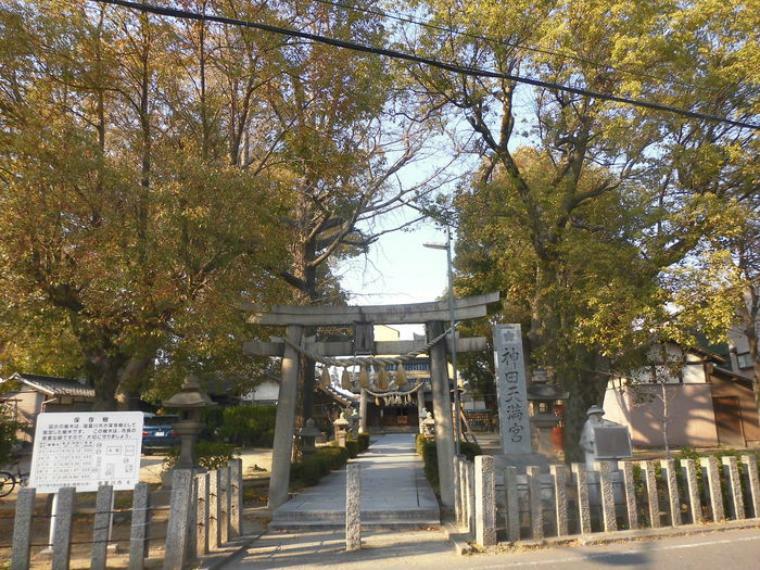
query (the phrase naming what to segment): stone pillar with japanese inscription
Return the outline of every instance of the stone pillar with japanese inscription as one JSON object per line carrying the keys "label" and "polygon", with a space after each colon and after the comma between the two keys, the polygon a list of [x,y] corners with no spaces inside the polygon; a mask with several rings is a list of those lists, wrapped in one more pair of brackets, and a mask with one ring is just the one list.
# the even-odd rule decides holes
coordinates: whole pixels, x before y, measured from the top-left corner
{"label": "stone pillar with japanese inscription", "polygon": [[528,408],[527,381],[520,324],[500,324],[493,327],[495,360],[497,379],[496,383],[501,444],[506,464],[521,466],[546,462],[545,458],[534,453],[531,440],[531,429]]}

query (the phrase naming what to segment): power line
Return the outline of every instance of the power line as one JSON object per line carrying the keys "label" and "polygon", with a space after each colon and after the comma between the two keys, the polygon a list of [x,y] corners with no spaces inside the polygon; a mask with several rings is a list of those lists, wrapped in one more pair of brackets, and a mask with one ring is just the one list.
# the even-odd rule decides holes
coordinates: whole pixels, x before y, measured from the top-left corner
{"label": "power line", "polygon": [[[671,79],[666,79],[660,76],[640,72],[617,68],[604,63],[579,56],[573,53],[542,48],[485,35],[462,31],[452,27],[426,22],[396,13],[378,9],[359,6],[331,0],[311,0],[317,3],[328,5],[335,7],[367,14],[379,16],[433,30],[447,33],[481,41],[498,43],[509,47],[546,55],[556,56],[624,74],[664,82],[671,81],[689,89],[695,89],[694,86],[682,81]],[[719,91],[716,89],[706,88],[698,88],[699,90],[712,91]]]}
{"label": "power line", "polygon": [[501,79],[608,101],[675,114],[691,118],[727,124],[738,127],[760,130],[759,125],[643,100],[623,97],[582,88],[578,88],[518,75],[496,72],[468,66],[463,66],[386,48],[381,48],[269,24],[170,8],[159,7],[148,4],[141,4],[127,0],[90,0],[99,3],[121,6],[143,12],[176,18],[244,27],[304,39],[323,44],[363,53],[374,54],[428,66],[472,77]]}

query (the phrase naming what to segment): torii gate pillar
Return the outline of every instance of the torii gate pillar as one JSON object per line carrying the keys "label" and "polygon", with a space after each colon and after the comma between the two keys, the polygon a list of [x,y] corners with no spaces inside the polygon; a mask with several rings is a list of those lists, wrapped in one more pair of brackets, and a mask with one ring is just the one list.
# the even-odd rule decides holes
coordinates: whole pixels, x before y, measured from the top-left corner
{"label": "torii gate pillar", "polygon": [[[445,506],[453,508],[455,500],[453,421],[445,343],[440,342],[430,348],[430,362],[433,409],[435,421],[437,460],[439,474],[441,503]],[[444,332],[444,323],[440,321],[426,322],[426,331],[428,339],[433,339]]]}
{"label": "torii gate pillar", "polygon": [[[294,436],[300,354],[290,345],[286,342],[282,362],[282,377],[279,390],[278,403],[276,413],[271,475],[269,487],[269,508],[275,509],[288,500],[288,496],[293,440]],[[299,325],[288,325],[286,331],[286,335],[289,342],[296,346],[300,346],[303,333],[303,327]]]}

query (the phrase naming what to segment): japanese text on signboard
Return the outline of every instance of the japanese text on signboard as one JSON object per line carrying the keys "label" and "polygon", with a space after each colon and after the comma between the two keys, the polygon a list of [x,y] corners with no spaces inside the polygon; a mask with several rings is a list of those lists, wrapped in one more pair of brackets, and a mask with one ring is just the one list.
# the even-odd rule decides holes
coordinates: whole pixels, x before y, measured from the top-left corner
{"label": "japanese text on signboard", "polygon": [[95,491],[99,485],[113,485],[115,490],[132,489],[139,479],[140,455],[142,439],[143,416],[141,412],[85,412],[81,413],[47,413],[39,415],[36,428],[30,483],[40,492],[55,492],[62,487],[74,487],[79,491]]}

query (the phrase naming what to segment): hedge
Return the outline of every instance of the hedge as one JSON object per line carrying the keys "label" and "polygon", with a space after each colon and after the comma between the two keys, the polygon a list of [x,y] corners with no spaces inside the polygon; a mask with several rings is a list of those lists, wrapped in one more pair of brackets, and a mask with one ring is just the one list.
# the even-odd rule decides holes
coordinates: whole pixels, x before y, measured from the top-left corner
{"label": "hedge", "polygon": [[339,468],[346,464],[349,458],[353,458],[369,447],[369,434],[360,434],[356,440],[350,439],[346,443],[346,448],[341,448],[334,442],[330,445],[317,448],[315,454],[305,457],[301,461],[291,465],[291,489],[305,486],[311,486],[317,484],[322,477],[331,471]]}
{"label": "hedge", "polygon": [[[436,493],[440,492],[439,476],[437,458],[437,450],[435,441],[426,439],[424,435],[418,433],[416,441],[416,449],[418,454],[422,457],[424,464],[424,472],[429,482]],[[475,456],[482,454],[482,450],[477,443],[467,442],[460,442],[460,451],[469,461],[473,461]]]}

